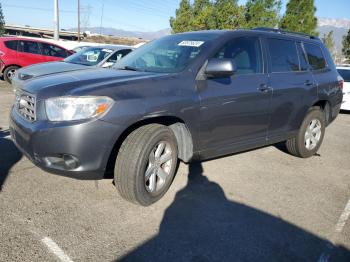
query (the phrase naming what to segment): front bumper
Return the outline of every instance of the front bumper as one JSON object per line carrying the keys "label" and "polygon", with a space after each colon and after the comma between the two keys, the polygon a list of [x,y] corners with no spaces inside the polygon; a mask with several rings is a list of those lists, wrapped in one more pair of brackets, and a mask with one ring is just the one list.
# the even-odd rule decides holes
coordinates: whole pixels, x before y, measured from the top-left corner
{"label": "front bumper", "polygon": [[33,162],[37,166],[49,172],[79,179],[102,179],[105,174],[108,160],[115,143],[123,129],[121,126],[116,125],[100,120],[94,120],[86,122],[67,123],[54,123],[46,121],[37,121],[31,123],[24,119],[12,108],[10,119],[10,130],[12,139],[21,152]]}

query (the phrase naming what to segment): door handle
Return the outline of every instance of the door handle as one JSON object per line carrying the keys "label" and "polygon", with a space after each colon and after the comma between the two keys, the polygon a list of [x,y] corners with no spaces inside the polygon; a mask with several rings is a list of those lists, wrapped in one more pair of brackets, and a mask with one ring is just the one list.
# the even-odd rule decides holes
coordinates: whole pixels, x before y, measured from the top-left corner
{"label": "door handle", "polygon": [[312,86],[314,84],[313,81],[309,80],[306,80],[304,84],[306,86]]}
{"label": "door handle", "polygon": [[271,88],[266,84],[261,84],[258,88],[258,90],[265,93],[269,91]]}

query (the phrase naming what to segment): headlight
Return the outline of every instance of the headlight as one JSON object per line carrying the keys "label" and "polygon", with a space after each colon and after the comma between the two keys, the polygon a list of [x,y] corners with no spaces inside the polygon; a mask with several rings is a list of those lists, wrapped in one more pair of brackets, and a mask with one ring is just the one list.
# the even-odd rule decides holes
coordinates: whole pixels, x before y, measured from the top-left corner
{"label": "headlight", "polygon": [[79,120],[91,118],[101,115],[109,110],[113,103],[112,99],[108,97],[92,97],[60,97],[47,99],[45,102],[45,107],[47,116],[50,121],[66,121]]}

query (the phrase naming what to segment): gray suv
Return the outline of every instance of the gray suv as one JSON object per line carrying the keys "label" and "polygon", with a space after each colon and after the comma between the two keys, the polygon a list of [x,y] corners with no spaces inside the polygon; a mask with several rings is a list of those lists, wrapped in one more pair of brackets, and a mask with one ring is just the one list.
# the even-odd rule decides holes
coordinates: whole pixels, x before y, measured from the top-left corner
{"label": "gray suv", "polygon": [[252,30],[220,31],[201,31],[170,35],[149,43],[120,60],[114,68],[108,69],[94,68],[61,73],[15,82],[16,100],[11,112],[10,127],[12,138],[19,149],[36,165],[50,172],[81,179],[93,179],[102,178],[111,170],[114,174],[114,183],[123,198],[141,205],[150,205],[162,197],[168,189],[174,177],[179,159],[185,162],[208,159],[283,141],[291,154],[305,158],[314,155],[321,145],[327,125],[337,117],[342,100],[342,79],[338,74],[328,51],[317,37],[264,28]]}

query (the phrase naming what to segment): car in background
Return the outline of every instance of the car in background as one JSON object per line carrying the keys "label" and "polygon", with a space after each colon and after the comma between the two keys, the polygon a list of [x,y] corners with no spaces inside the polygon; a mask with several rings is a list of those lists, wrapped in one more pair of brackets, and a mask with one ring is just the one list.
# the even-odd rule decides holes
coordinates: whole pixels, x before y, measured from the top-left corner
{"label": "car in background", "polygon": [[73,54],[73,52],[66,49],[57,45],[47,42],[39,40],[19,37],[0,37],[0,72],[3,76],[4,80],[11,83],[12,79],[16,73],[19,68],[34,64],[46,62],[57,61],[62,60],[67,57]]}
{"label": "car in background", "polygon": [[71,71],[86,69],[93,66],[100,67],[109,67],[113,66],[116,62],[129,53],[133,50],[133,47],[120,45],[106,45],[104,46],[99,46],[89,47],[85,48],[78,52],[66,58],[62,61],[38,64],[34,65],[24,68],[20,69],[16,75],[13,79],[13,81],[21,81],[30,79],[34,77],[66,72]]}
{"label": "car in background", "polygon": [[344,65],[340,66],[337,66],[337,70],[344,80],[343,87],[343,101],[341,106],[341,110],[350,110],[350,65]]}

